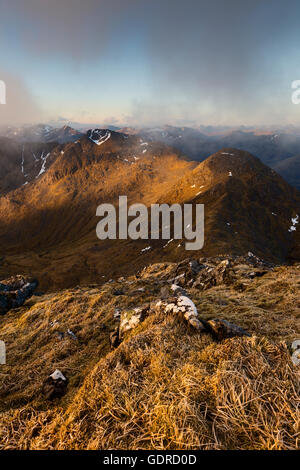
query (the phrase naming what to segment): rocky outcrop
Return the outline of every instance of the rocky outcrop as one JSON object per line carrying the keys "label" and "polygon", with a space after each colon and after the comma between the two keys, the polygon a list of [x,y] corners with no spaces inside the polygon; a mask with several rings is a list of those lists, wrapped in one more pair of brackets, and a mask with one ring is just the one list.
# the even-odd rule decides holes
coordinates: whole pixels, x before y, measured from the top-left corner
{"label": "rocky outcrop", "polygon": [[[256,277],[262,277],[270,271],[271,267],[252,254],[242,257],[218,257],[206,259],[193,260],[187,259],[177,264],[171,269],[167,265],[168,273],[166,277],[163,273],[161,278],[154,280],[152,286],[156,289],[160,287],[159,298],[148,304],[125,310],[115,309],[114,318],[119,323],[110,335],[110,343],[112,348],[118,347],[125,337],[127,332],[136,328],[150,314],[168,315],[170,314],[179,316],[191,327],[197,331],[210,334],[217,341],[236,336],[251,336],[246,330],[222,318],[206,320],[200,317],[196,307],[190,296],[191,288],[205,290],[221,285],[231,285],[236,291],[237,287],[237,280],[243,279],[248,280],[248,284]],[[144,286],[136,291],[139,295],[146,290]],[[143,278],[148,273],[145,267],[140,277]],[[162,265],[157,265],[159,269]]]}
{"label": "rocky outcrop", "polygon": [[37,280],[19,275],[0,282],[0,314],[3,315],[7,313],[11,309],[16,308],[22,306],[27,299],[31,297],[38,284]]}
{"label": "rocky outcrop", "polygon": [[[206,320],[200,318],[198,311],[194,303],[188,296],[187,292],[180,286],[176,284],[172,284],[171,286],[167,285],[162,287],[160,293],[160,299],[153,301],[150,305],[146,304],[132,309],[128,309],[118,313],[115,317],[119,322],[119,325],[114,329],[110,335],[110,342],[112,349],[117,348],[124,338],[127,332],[136,328],[147,316],[152,314],[167,315],[173,315],[180,316],[187,324],[198,332],[211,334],[217,341],[236,336],[252,336],[241,327],[222,319]],[[222,276],[228,267],[228,263],[223,263],[217,272]]]}
{"label": "rocky outcrop", "polygon": [[250,334],[240,327],[225,320],[218,319],[206,321],[200,318],[196,307],[192,300],[185,295],[182,295],[182,288],[178,286],[172,286],[174,291],[180,295],[177,297],[169,298],[168,301],[160,300],[154,305],[153,309],[155,312],[179,314],[186,320],[189,325],[197,330],[197,331],[210,333],[216,340],[220,341],[226,338],[237,336],[251,336]]}
{"label": "rocky outcrop", "polygon": [[[274,265],[264,261],[249,252],[246,256],[220,256],[209,258],[201,258],[198,260],[192,259],[187,259],[177,263],[173,270],[171,270],[168,282],[178,285],[185,288],[196,288],[202,290],[206,290],[221,285],[235,285],[239,278],[240,282],[242,278],[246,281],[261,277],[267,274],[270,270],[274,268]],[[163,286],[162,291],[165,294],[161,296],[166,297],[166,290]]]}
{"label": "rocky outcrop", "polygon": [[231,262],[228,260],[224,260],[219,263],[215,268],[209,267],[205,267],[201,270],[197,276],[195,281],[192,286],[201,288],[206,289],[215,286],[223,284],[228,284],[232,283],[234,278],[234,274],[231,267]]}
{"label": "rocky outcrop", "polygon": [[177,285],[197,288],[204,290],[222,284],[230,284],[234,282],[235,278],[232,262],[228,259],[224,259],[214,264],[212,263],[207,263],[195,260],[185,260],[177,265],[175,273],[177,275],[169,280]]}

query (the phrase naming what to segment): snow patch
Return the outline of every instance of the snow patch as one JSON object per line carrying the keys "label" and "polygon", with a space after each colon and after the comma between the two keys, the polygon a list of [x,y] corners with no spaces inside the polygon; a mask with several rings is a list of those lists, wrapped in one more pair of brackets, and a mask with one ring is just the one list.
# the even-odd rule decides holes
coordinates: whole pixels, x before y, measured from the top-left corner
{"label": "snow patch", "polygon": [[145,248],[141,250],[141,253],[147,251],[151,249],[151,246],[147,246],[149,247],[145,247]]}
{"label": "snow patch", "polygon": [[23,144],[22,150],[22,154],[21,167],[22,174],[24,175],[24,146]]}
{"label": "snow patch", "polygon": [[[105,131],[104,135],[103,132],[103,131],[94,129],[96,130],[91,130],[91,132],[89,138],[92,141],[97,145],[99,146],[106,142],[106,141],[110,139],[111,135],[111,132],[109,131]],[[91,137],[95,135],[98,135],[99,137],[98,139],[94,139]]]}
{"label": "snow patch", "polygon": [[163,247],[164,248],[168,246],[173,240],[174,239],[170,239]]}
{"label": "snow patch", "polygon": [[188,311],[189,309],[197,318],[198,314],[197,309],[195,305],[192,300],[185,296],[180,296],[178,300],[178,306],[183,307],[188,307]]}
{"label": "snow patch", "polygon": [[289,233],[290,231],[290,233],[294,231],[296,231],[296,226],[299,222],[299,216],[297,213],[296,217],[291,219],[292,224],[288,230]]}
{"label": "snow patch", "polygon": [[46,165],[47,159],[50,155],[50,153],[48,153],[45,157],[44,155],[44,151],[43,151],[40,158],[42,160],[42,164],[41,169],[39,173],[36,178],[37,178],[44,173],[45,173],[46,169]]}

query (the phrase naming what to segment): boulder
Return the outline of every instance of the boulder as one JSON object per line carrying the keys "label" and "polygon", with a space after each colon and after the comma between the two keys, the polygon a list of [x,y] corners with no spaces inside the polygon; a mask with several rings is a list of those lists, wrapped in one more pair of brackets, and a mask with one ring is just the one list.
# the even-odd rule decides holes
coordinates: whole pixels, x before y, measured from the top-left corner
{"label": "boulder", "polygon": [[217,319],[213,319],[215,320],[210,320],[206,322],[206,327],[207,331],[211,333],[213,337],[219,341],[224,340],[222,339],[238,336],[251,336],[247,331],[236,325],[225,320]]}
{"label": "boulder", "polygon": [[68,379],[64,376],[60,370],[56,369],[44,382],[42,388],[42,393],[47,400],[52,400],[56,398],[60,398],[65,395],[67,391]]}
{"label": "boulder", "polygon": [[162,299],[166,299],[170,297],[172,294],[172,292],[169,286],[163,286],[160,291],[160,296]]}
{"label": "boulder", "polygon": [[23,276],[15,276],[0,282],[0,314],[3,315],[7,313],[11,309],[16,308],[22,306],[27,299],[32,296],[34,291],[38,285],[37,280],[31,278],[27,278]]}
{"label": "boulder", "polygon": [[294,340],[291,346],[292,352],[292,361],[294,365],[298,366],[300,363],[300,340]]}
{"label": "boulder", "polygon": [[119,332],[119,327],[116,327],[110,334],[110,343],[111,349],[114,349],[118,347],[120,343]]}
{"label": "boulder", "polygon": [[187,322],[191,326],[199,331],[204,331],[205,329],[204,325],[200,319],[198,314],[197,309],[192,300],[182,294],[178,297],[173,297],[167,300],[169,301],[160,300],[155,303],[152,308],[155,312],[158,312],[163,314],[168,313],[172,313],[177,315],[181,315]]}
{"label": "boulder", "polygon": [[187,292],[180,286],[176,284],[172,284],[171,288],[173,295],[177,296],[184,295],[182,296],[187,296]]}

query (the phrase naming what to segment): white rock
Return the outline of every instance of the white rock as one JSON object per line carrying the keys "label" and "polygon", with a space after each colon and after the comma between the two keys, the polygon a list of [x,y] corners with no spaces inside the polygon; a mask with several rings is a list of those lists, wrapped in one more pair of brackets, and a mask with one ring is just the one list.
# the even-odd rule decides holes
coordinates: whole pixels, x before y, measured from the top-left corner
{"label": "white rock", "polygon": [[57,380],[61,379],[65,381],[66,381],[66,378],[65,377],[60,370],[56,369],[50,376],[53,380]]}
{"label": "white rock", "polygon": [[296,340],[292,342],[291,348],[294,352],[295,351],[298,349],[300,349],[300,340]]}
{"label": "white rock", "polygon": [[300,340],[296,340],[292,342],[291,348],[293,352],[292,356],[292,360],[293,364],[297,366],[298,365],[300,364]]}

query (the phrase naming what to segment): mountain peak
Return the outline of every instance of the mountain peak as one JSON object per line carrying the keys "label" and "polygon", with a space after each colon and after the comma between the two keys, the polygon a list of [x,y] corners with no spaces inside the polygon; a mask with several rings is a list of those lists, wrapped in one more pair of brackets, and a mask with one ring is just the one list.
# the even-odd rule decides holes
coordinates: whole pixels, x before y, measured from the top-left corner
{"label": "mountain peak", "polygon": [[211,169],[211,171],[220,172],[230,169],[230,171],[234,171],[236,173],[244,173],[250,171],[257,171],[261,172],[264,168],[271,172],[271,170],[267,167],[256,157],[246,151],[233,148],[224,148],[207,158],[204,162],[200,163],[199,167],[201,166],[202,168],[207,167]]}

